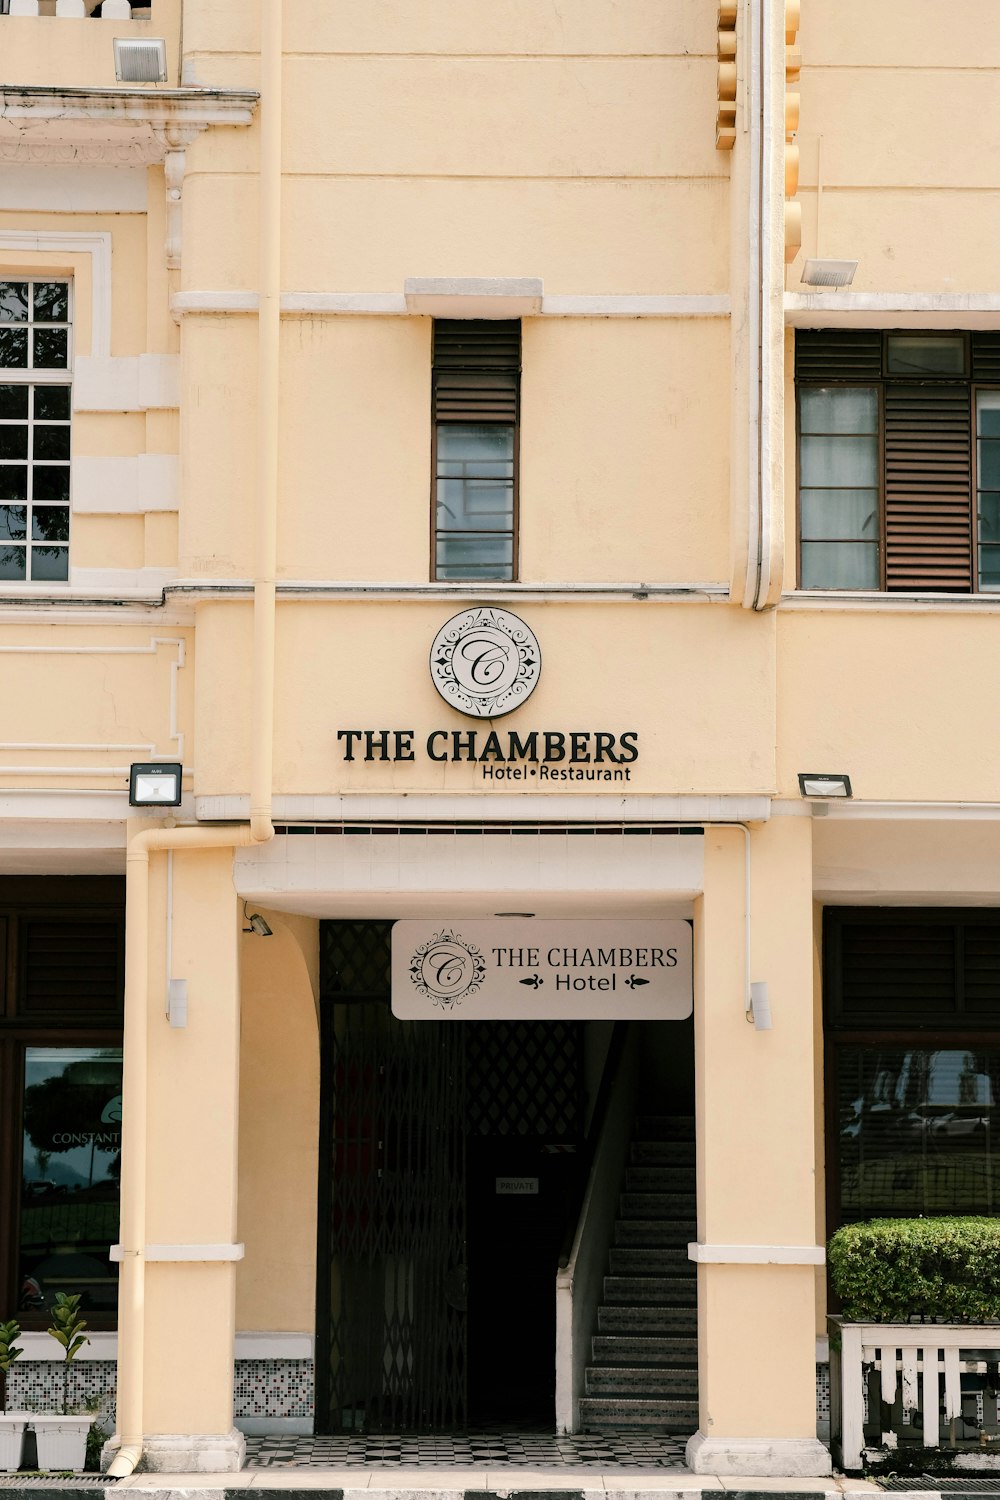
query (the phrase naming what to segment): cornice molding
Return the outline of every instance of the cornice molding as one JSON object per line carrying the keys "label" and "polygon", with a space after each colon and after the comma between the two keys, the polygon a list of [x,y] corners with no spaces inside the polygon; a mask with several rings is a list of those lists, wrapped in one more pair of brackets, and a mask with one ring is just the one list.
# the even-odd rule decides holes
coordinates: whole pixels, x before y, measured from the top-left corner
{"label": "cornice molding", "polygon": [[251,124],[259,95],[251,90],[184,88],[177,89],[60,87],[6,84],[0,87],[0,162],[64,165],[68,163],[132,166],[165,165],[167,208],[166,260],[170,268],[180,265],[182,193],[187,147],[204,131],[214,126],[245,127]]}

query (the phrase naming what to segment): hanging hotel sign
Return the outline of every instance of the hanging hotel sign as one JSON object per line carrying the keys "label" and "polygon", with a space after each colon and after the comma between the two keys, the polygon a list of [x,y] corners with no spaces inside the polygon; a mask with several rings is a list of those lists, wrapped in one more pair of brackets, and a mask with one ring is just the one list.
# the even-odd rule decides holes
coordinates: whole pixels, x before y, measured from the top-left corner
{"label": "hanging hotel sign", "polygon": [[397,1018],[486,1019],[682,1019],[692,1014],[692,929],[686,920],[566,920],[502,918],[493,920],[401,920],[392,929],[392,1012]]}
{"label": "hanging hotel sign", "polygon": [[[478,729],[436,728],[421,736],[412,728],[342,728],[335,735],[343,761],[400,765],[425,760],[438,764],[476,763],[485,783],[532,782],[544,784],[630,782],[632,765],[639,757],[638,732],[631,730],[526,728],[496,730],[491,723]],[[530,626],[511,612],[491,607],[474,607],[450,618],[436,634],[430,652],[430,672],[435,688],[448,705],[470,718],[493,721],[525,704],[537,684],[541,670],[541,650]]]}

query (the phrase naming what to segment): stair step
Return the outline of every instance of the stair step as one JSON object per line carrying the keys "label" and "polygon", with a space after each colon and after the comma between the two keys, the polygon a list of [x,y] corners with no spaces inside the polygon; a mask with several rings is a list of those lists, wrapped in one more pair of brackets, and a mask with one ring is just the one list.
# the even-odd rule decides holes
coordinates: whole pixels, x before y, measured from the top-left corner
{"label": "stair step", "polygon": [[685,1244],[666,1247],[612,1247],[609,1251],[609,1268],[612,1275],[623,1276],[665,1275],[696,1277],[696,1265],[688,1259],[687,1248]]}
{"label": "stair step", "polygon": [[636,1141],[668,1140],[695,1140],[695,1122],[693,1116],[684,1116],[642,1116],[636,1121],[633,1134]]}
{"label": "stair step", "polygon": [[592,1339],[592,1358],[595,1364],[631,1366],[644,1365],[684,1365],[697,1368],[697,1337],[653,1336],[595,1334]]}
{"label": "stair step", "polygon": [[697,1240],[696,1220],[689,1216],[678,1220],[671,1220],[622,1217],[617,1220],[614,1229],[614,1241],[617,1246],[624,1247],[662,1248],[683,1246],[686,1250],[687,1244]]}
{"label": "stair step", "polygon": [[649,1218],[674,1220],[680,1218],[689,1218],[696,1210],[696,1197],[694,1193],[672,1192],[626,1192],[621,1195],[619,1212],[622,1218]]}
{"label": "stair step", "polygon": [[583,1397],[579,1402],[581,1425],[586,1429],[609,1427],[620,1428],[641,1428],[674,1433],[692,1433],[697,1429],[699,1417],[697,1401],[664,1398],[656,1399]]}
{"label": "stair step", "polygon": [[662,1306],[691,1305],[696,1301],[697,1281],[689,1277],[608,1275],[604,1279],[604,1295],[606,1302],[615,1304],[654,1305]]}
{"label": "stair step", "polygon": [[598,1309],[598,1330],[602,1333],[621,1333],[650,1334],[658,1332],[695,1334],[697,1330],[697,1311],[692,1294],[690,1306],[663,1307],[644,1305],[601,1305]]}
{"label": "stair step", "polygon": [[696,1158],[694,1141],[676,1140],[659,1140],[645,1141],[633,1140],[630,1149],[630,1160],[636,1164],[670,1164],[694,1166]]}
{"label": "stair step", "polygon": [[625,1185],[628,1192],[663,1191],[678,1191],[692,1193],[695,1189],[695,1166],[678,1166],[648,1165],[644,1164],[627,1168]]}
{"label": "stair step", "polygon": [[698,1397],[698,1369],[687,1367],[683,1368],[627,1366],[591,1366],[585,1370],[585,1392],[589,1396],[621,1394],[650,1396],[665,1395]]}

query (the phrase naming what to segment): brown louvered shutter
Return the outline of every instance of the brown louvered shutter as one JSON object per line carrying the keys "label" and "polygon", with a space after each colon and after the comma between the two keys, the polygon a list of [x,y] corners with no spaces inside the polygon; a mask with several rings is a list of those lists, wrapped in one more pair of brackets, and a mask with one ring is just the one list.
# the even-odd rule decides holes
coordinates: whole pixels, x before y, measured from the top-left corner
{"label": "brown louvered shutter", "polygon": [[19,1012],[32,1017],[52,1015],[93,1017],[121,1012],[123,992],[123,924],[120,917],[85,919],[73,916],[25,915],[20,922],[20,960],[21,978]]}
{"label": "brown louvered shutter", "polygon": [[434,420],[438,422],[492,422],[515,423],[517,418],[520,359],[520,322],[504,320],[436,320],[434,326],[433,360]]}
{"label": "brown louvered shutter", "polygon": [[821,384],[836,382],[868,383],[878,381],[882,371],[881,334],[878,330],[801,330],[795,334],[796,378]]}
{"label": "brown louvered shutter", "polygon": [[969,593],[973,587],[971,402],[968,383],[903,385],[887,382],[884,394],[885,549],[887,589]]}

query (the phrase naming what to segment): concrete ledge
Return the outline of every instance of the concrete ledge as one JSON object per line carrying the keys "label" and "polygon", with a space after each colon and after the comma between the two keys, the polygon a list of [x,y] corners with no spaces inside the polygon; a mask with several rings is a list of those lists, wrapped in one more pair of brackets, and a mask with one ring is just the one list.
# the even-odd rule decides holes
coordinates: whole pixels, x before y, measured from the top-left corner
{"label": "concrete ledge", "polygon": [[513,319],[538,315],[542,307],[543,285],[541,278],[407,278],[404,283],[404,297],[408,312],[425,316],[459,319]]}
{"label": "concrete ledge", "polygon": [[831,1453],[815,1438],[782,1439],[778,1438],[710,1438],[699,1430],[688,1442],[686,1452],[688,1466],[696,1474],[788,1478],[824,1477],[832,1473]]}
{"label": "concrete ledge", "polygon": [[[143,1472],[191,1475],[221,1475],[239,1472],[244,1465],[246,1450],[245,1435],[234,1427],[228,1434],[156,1434],[144,1436],[142,1466]],[[113,1440],[106,1444],[102,1453],[102,1468],[106,1468],[114,1458],[118,1447],[117,1441]],[[157,1486],[157,1492],[162,1496],[165,1492]]]}

